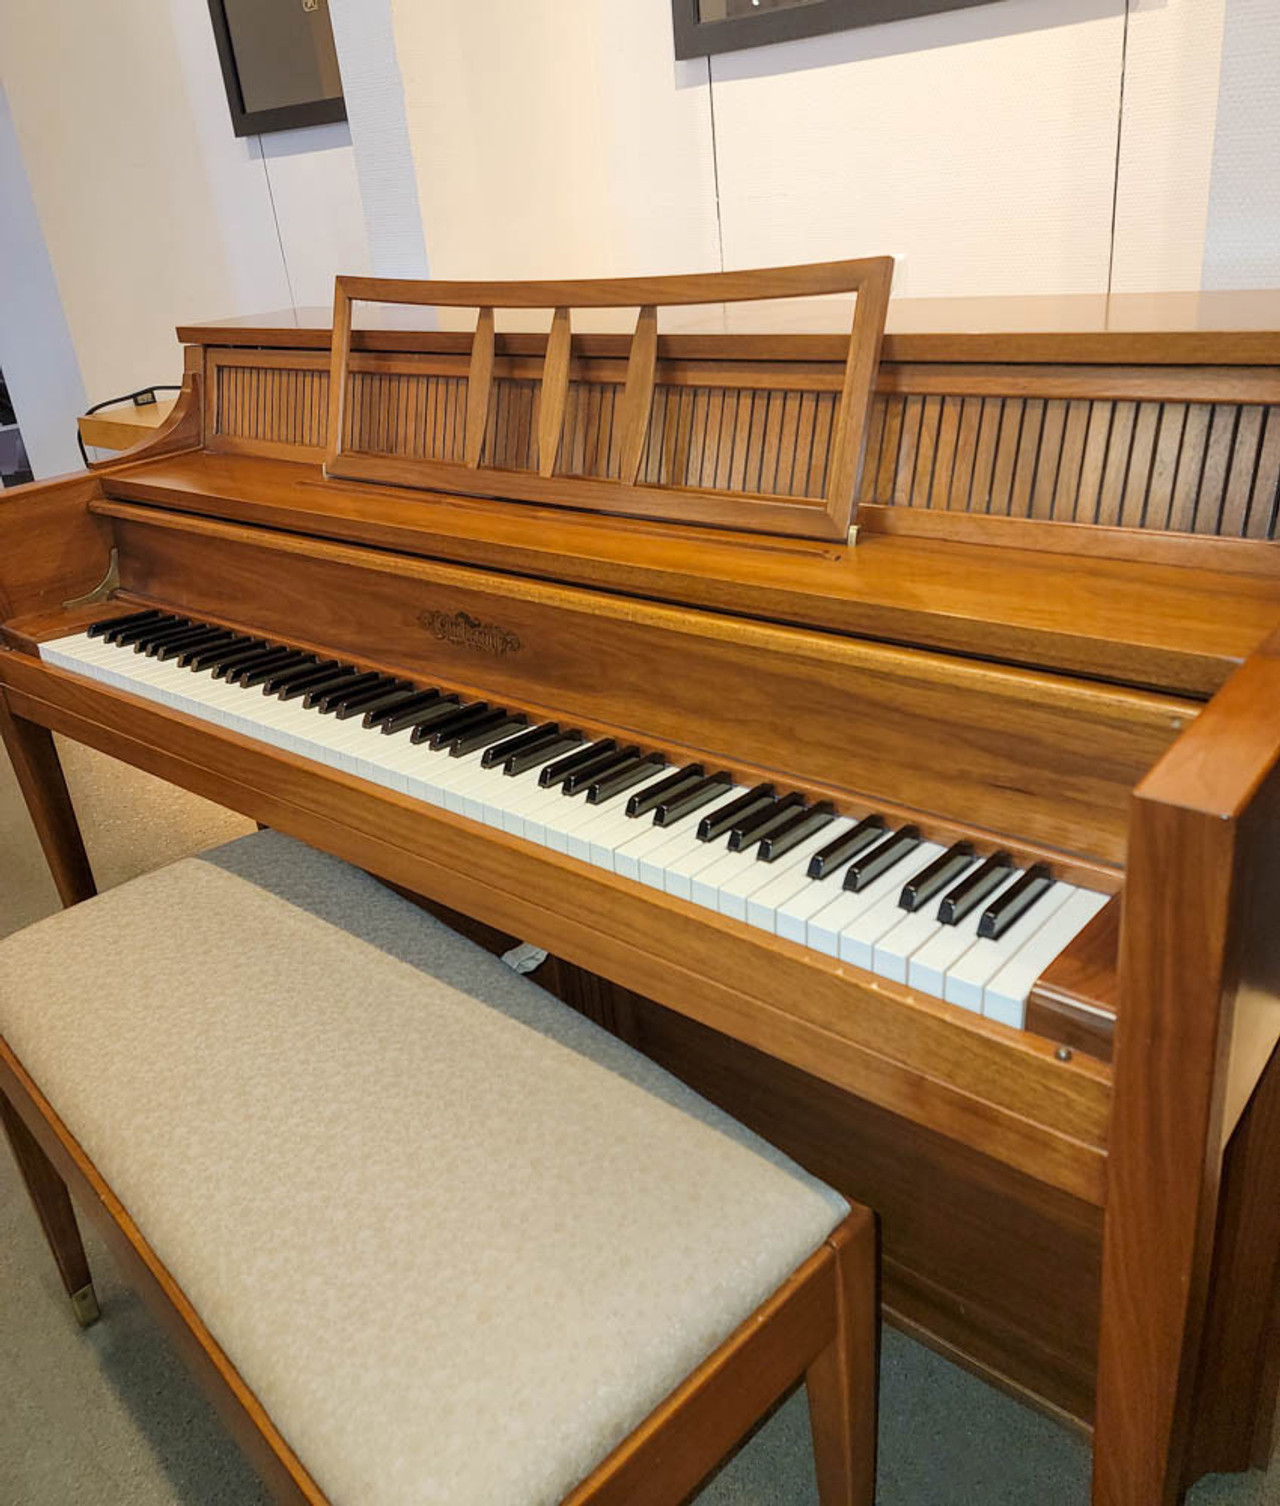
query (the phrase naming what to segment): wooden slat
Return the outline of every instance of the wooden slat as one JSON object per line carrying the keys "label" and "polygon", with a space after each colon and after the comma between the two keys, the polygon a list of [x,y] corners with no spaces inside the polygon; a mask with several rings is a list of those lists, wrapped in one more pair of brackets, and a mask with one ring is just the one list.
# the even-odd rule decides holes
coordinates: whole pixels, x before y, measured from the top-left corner
{"label": "wooden slat", "polygon": [[538,467],[540,476],[549,477],[554,473],[564,419],[568,387],[571,341],[570,310],[566,307],[558,307],[554,312],[547,343],[538,397]]}
{"label": "wooden slat", "polygon": [[490,392],[494,354],[494,309],[486,306],[479,309],[472,349],[467,385],[467,409],[464,465],[474,468],[479,466],[489,414]]}
{"label": "wooden slat", "polygon": [[657,311],[655,305],[647,304],[640,308],[632,341],[622,402],[622,454],[620,479],[627,485],[636,482],[648,434],[650,413],[652,406],[657,344]]}

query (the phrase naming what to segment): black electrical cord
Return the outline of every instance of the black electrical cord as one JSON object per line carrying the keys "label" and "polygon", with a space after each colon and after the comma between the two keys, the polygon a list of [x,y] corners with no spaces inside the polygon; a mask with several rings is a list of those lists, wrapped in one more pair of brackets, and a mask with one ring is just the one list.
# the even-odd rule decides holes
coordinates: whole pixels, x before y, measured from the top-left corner
{"label": "black electrical cord", "polygon": [[[161,391],[181,391],[181,384],[158,384],[142,388],[130,393],[104,400],[88,408],[82,416],[89,416],[105,408],[131,401],[147,393],[154,394]],[[77,424],[76,436],[83,463],[87,469],[90,463],[85,445]]]}

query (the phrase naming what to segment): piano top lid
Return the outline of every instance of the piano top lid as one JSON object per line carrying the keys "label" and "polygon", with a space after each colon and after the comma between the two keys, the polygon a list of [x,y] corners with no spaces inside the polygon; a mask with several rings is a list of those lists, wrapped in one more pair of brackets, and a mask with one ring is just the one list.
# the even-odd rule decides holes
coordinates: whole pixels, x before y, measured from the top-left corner
{"label": "piano top lid", "polygon": [[[1280,289],[1142,294],[892,299],[881,359],[887,362],[978,361],[1218,365],[1280,365]],[[780,359],[842,359],[847,349],[852,300],[843,296],[772,303],[694,306],[663,311],[660,353],[669,356],[726,356]],[[469,351],[475,316],[468,310],[424,310],[395,306],[359,305],[353,340],[355,349]],[[316,307],[179,325],[178,340],[190,344],[318,349],[329,345],[332,312]],[[584,355],[624,354],[633,319],[628,310],[576,311],[575,344]],[[540,352],[545,342],[546,318],[537,311],[508,310],[498,315],[499,345],[512,353]]]}

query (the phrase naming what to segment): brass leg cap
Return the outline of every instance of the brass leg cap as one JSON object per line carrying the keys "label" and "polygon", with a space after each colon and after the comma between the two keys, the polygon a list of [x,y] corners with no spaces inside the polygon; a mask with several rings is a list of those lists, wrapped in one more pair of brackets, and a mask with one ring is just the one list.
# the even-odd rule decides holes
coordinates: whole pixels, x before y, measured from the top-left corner
{"label": "brass leg cap", "polygon": [[79,1326],[87,1328],[97,1321],[100,1316],[100,1308],[92,1284],[87,1284],[71,1296],[72,1307]]}

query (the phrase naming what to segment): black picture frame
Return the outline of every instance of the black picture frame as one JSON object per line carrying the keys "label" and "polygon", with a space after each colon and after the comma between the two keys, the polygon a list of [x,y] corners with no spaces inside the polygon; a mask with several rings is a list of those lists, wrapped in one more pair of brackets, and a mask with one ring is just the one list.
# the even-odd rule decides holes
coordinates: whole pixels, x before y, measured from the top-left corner
{"label": "black picture frame", "polygon": [[677,59],[688,59],[803,38],[886,22],[988,4],[991,0],[813,0],[791,7],[718,21],[700,20],[699,0],[672,0],[675,52]]}
{"label": "black picture frame", "polygon": [[222,0],[207,0],[234,133],[241,137],[347,120],[345,101],[341,95],[274,108],[246,110],[231,33]]}

